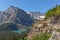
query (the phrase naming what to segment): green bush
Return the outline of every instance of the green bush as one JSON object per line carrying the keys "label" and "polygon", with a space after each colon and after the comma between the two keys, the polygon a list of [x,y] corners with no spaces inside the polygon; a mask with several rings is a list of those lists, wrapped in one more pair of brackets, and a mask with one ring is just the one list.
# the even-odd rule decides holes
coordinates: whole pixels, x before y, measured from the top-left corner
{"label": "green bush", "polygon": [[48,17],[60,15],[60,5],[57,6],[50,9],[46,12],[46,16],[45,19],[50,18]]}
{"label": "green bush", "polygon": [[33,40],[48,40],[50,38],[51,34],[43,33],[45,34],[38,35],[40,34],[36,34],[32,39]]}

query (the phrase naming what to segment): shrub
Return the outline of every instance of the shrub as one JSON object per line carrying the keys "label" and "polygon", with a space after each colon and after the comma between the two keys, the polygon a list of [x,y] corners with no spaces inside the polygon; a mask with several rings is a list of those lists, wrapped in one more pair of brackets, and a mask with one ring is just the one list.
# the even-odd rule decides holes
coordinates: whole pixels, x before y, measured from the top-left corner
{"label": "shrub", "polygon": [[40,34],[36,34],[32,39],[33,40],[48,40],[50,38],[51,34],[43,33],[45,34],[38,35]]}

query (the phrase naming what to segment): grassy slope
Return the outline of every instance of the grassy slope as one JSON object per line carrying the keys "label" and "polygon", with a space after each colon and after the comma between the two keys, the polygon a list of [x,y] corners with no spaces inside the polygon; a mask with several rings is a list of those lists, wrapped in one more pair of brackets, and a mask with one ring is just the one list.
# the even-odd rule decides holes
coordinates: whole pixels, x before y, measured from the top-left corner
{"label": "grassy slope", "polygon": [[55,7],[54,6],[51,10],[50,8],[46,13],[46,15],[45,19],[50,18],[48,17],[60,15],[60,5]]}
{"label": "grassy slope", "polygon": [[34,40],[48,40],[49,39],[51,35],[46,33],[40,35],[38,34],[37,34],[31,39]]}

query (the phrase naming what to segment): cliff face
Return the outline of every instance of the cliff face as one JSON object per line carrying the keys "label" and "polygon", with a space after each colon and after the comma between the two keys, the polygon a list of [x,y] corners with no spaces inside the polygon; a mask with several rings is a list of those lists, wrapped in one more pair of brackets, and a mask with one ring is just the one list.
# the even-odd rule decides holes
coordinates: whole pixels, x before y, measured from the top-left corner
{"label": "cliff face", "polygon": [[52,34],[49,40],[60,40],[60,32],[58,32],[54,30],[52,33]]}
{"label": "cliff face", "polygon": [[31,15],[29,15],[23,10],[19,8],[12,6],[10,6],[7,10],[0,12],[1,16],[0,14],[0,23],[12,23],[19,24],[27,26],[30,26],[32,24],[33,20],[30,16]]}
{"label": "cliff face", "polygon": [[55,27],[53,28],[57,28],[55,29],[60,28],[60,15],[57,16],[54,16],[49,18],[49,22],[48,23],[53,26]]}
{"label": "cliff face", "polygon": [[54,16],[51,22],[54,24],[58,24],[59,26],[60,22],[60,15],[56,16]]}

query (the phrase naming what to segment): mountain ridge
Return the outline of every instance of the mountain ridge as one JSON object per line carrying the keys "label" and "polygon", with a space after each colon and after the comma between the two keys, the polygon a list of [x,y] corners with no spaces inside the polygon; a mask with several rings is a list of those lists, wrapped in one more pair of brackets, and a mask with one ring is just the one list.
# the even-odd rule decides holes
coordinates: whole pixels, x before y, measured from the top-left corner
{"label": "mountain ridge", "polygon": [[11,6],[9,8],[4,11],[0,12],[1,16],[0,17],[0,23],[10,23],[10,22],[14,23],[18,24],[16,23],[21,24],[27,26],[33,25],[32,24],[33,20],[32,19],[30,16],[31,15],[29,15],[23,10],[17,7]]}

